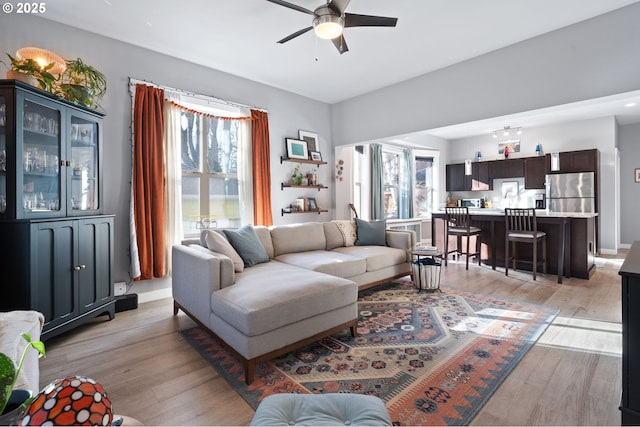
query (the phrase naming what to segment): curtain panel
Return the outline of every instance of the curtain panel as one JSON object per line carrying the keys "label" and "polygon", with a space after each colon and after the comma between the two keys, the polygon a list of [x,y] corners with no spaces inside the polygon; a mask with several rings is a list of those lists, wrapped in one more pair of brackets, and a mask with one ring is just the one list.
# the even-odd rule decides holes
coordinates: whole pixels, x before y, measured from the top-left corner
{"label": "curtain panel", "polygon": [[270,150],[268,116],[267,112],[251,109],[252,125],[252,161],[253,177],[254,219],[255,225],[260,225],[269,226],[273,224],[271,202]]}
{"label": "curtain panel", "polygon": [[384,165],[382,153],[382,145],[377,143],[370,144],[371,150],[371,219],[376,220],[384,219],[384,179],[383,177]]}
{"label": "curtain panel", "polygon": [[400,169],[399,179],[400,181],[400,197],[401,199],[399,217],[405,219],[414,217],[413,200],[413,189],[412,180],[413,170],[411,162],[412,157],[412,153],[410,149],[403,149],[402,161],[403,165]]}
{"label": "curtain panel", "polygon": [[135,239],[137,246],[140,270],[138,275],[133,277],[136,281],[163,277],[166,273],[165,268],[165,245],[164,241],[165,225],[165,188],[164,155],[164,121],[163,112],[164,90],[138,83],[136,87],[133,116],[134,136],[133,159],[133,213],[135,229]]}
{"label": "curtain panel", "polygon": [[173,94],[165,93],[164,112],[164,166],[166,182],[165,204],[164,208],[165,216],[164,248],[165,270],[167,276],[172,275],[172,248],[174,244],[179,244],[183,236],[182,217],[182,179],[181,156],[181,138],[180,129],[181,109],[169,98],[176,98]]}

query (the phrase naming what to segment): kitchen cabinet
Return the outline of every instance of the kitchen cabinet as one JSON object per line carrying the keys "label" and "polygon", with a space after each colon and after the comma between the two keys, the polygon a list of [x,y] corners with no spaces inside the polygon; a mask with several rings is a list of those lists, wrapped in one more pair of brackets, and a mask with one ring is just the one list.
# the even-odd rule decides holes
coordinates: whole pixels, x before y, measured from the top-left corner
{"label": "kitchen cabinet", "polygon": [[508,178],[515,178],[524,176],[524,158],[519,158],[517,159],[512,159],[498,160],[489,162],[490,164],[490,175],[491,179]]}
{"label": "kitchen cabinet", "polygon": [[524,181],[525,189],[545,189],[546,167],[546,160],[544,156],[538,157],[529,157],[524,159]]}
{"label": "kitchen cabinet", "polygon": [[584,218],[570,218],[571,242],[570,240],[571,254],[570,269],[572,277],[577,277],[583,279],[589,279],[595,271],[596,249],[596,217]]}
{"label": "kitchen cabinet", "polygon": [[106,314],[113,319],[115,304],[112,275],[113,247],[113,215],[102,215],[102,123],[104,115],[72,103],[31,86],[12,80],[0,80],[0,232],[4,243],[0,249],[0,268],[11,283],[0,291],[0,310],[37,310],[45,315],[42,337],[47,338],[68,330],[97,315]]}
{"label": "kitchen cabinet", "polygon": [[17,310],[37,310],[45,315],[42,337],[46,339],[71,329],[99,315],[107,314],[112,320],[115,314],[115,300],[113,292],[112,263],[114,255],[114,222],[112,214],[92,217],[72,218],[51,220],[9,221],[0,222],[0,233],[11,238],[0,249],[0,257],[3,261],[3,274],[11,278],[11,286],[4,289],[0,307],[2,311]]}
{"label": "kitchen cabinet", "polygon": [[622,425],[640,425],[640,366],[637,362],[640,358],[640,312],[639,308],[640,296],[640,242],[636,241],[632,246],[619,272],[622,283],[622,394],[620,408]]}
{"label": "kitchen cabinet", "polygon": [[590,149],[584,150],[562,152],[559,153],[559,171],[551,171],[550,156],[547,154],[547,169],[548,173],[563,173],[586,172],[597,172],[599,160],[599,153],[597,149]]}
{"label": "kitchen cabinet", "polygon": [[[485,191],[493,189],[493,180],[490,174],[490,162],[473,162],[472,165],[471,188],[472,191]],[[467,185],[468,188],[468,182]]]}
{"label": "kitchen cabinet", "polygon": [[467,178],[465,174],[465,163],[458,163],[456,164],[446,164],[446,191],[466,191],[471,188],[467,181]]}

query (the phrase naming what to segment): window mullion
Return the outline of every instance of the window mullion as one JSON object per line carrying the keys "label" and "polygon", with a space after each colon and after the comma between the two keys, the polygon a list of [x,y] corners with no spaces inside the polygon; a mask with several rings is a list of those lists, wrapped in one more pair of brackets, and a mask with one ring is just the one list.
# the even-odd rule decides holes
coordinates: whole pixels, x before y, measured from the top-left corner
{"label": "window mullion", "polygon": [[210,215],[209,208],[209,181],[210,183],[209,174],[207,169],[209,152],[207,145],[207,139],[208,127],[206,130],[205,127],[206,122],[201,115],[197,115],[200,125],[201,132],[200,133],[199,143],[201,148],[201,163],[200,168],[201,172],[200,179],[200,209],[201,215],[207,217]]}

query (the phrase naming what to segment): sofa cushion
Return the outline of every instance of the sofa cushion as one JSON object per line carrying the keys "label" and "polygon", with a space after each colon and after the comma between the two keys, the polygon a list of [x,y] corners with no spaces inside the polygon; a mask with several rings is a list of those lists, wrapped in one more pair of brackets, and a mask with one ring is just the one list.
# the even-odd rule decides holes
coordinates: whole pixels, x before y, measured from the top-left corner
{"label": "sofa cushion", "polygon": [[335,249],[333,248],[344,246],[344,240],[343,236],[335,222],[324,222],[323,224],[326,242],[326,246],[325,249],[328,250]]}
{"label": "sofa cushion", "polygon": [[213,251],[224,255],[230,258],[232,261],[236,272],[242,272],[244,269],[244,262],[238,253],[224,235],[214,230],[205,230],[202,234],[204,235],[207,248]]}
{"label": "sofa cushion", "polygon": [[275,261],[259,264],[236,275],[236,285],[211,293],[211,308],[214,313],[245,335],[250,336],[259,335],[292,323],[352,304],[357,300],[357,286],[353,281],[316,272]]}
{"label": "sofa cushion", "polygon": [[275,258],[276,260],[311,270],[343,278],[347,278],[361,274],[366,273],[366,260],[342,253],[331,251],[319,250],[321,251],[311,251],[296,253],[284,254]]}
{"label": "sofa cushion", "polygon": [[355,241],[355,246],[364,246],[373,245],[386,246],[386,221],[383,220],[379,221],[367,221],[356,218],[355,220],[357,237]]}
{"label": "sofa cushion", "polygon": [[356,222],[352,221],[334,220],[333,222],[337,225],[343,237],[344,246],[353,246],[357,238]]}
{"label": "sofa cushion", "polygon": [[324,250],[326,247],[326,241],[323,224],[315,222],[277,226],[271,229],[271,236],[274,249],[274,257],[284,254],[317,250]]}
{"label": "sofa cushion", "polygon": [[272,242],[271,237],[271,231],[269,227],[263,226],[253,226],[254,230],[259,239],[266,251],[269,258],[274,258],[274,251]]}
{"label": "sofa cushion", "polygon": [[270,260],[252,225],[248,224],[236,230],[225,229],[223,232],[231,244],[241,257],[243,259],[245,267],[249,267],[261,263],[267,262]]}
{"label": "sofa cushion", "polygon": [[359,246],[336,248],[331,251],[333,252],[337,252],[366,260],[366,267],[367,271],[376,271],[391,266],[401,264],[407,262],[407,256],[405,250],[374,245],[369,246]]}

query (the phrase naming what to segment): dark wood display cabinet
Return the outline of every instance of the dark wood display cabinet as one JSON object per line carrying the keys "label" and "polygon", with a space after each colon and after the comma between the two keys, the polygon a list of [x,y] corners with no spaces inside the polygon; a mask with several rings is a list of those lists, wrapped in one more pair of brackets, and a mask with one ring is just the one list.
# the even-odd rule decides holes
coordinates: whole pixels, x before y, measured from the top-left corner
{"label": "dark wood display cabinet", "polygon": [[4,238],[0,250],[0,263],[5,277],[10,278],[0,292],[0,311],[21,309],[38,310],[46,316],[42,337],[48,338],[70,329],[98,315],[106,314],[113,319],[115,312],[112,273],[114,222],[113,215],[102,215],[102,114],[76,105],[33,87],[13,80],[0,80],[0,233]]}
{"label": "dark wood display cabinet", "polygon": [[638,309],[640,302],[640,242],[636,241],[632,246],[619,272],[622,282],[622,380],[621,425],[640,425],[640,365],[638,361],[640,357],[640,313]]}

